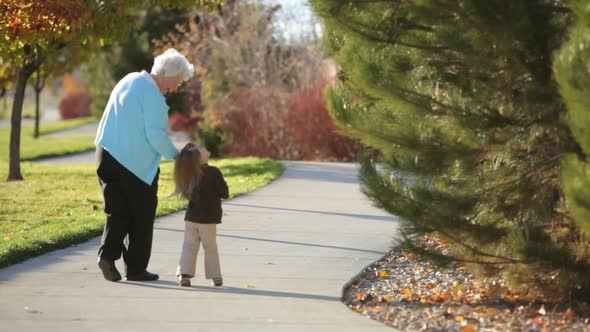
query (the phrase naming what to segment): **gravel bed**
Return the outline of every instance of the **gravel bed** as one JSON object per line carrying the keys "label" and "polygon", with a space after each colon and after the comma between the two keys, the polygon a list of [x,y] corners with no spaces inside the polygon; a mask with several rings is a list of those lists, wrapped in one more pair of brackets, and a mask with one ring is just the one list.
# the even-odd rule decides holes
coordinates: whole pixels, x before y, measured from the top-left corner
{"label": "gravel bed", "polygon": [[380,260],[365,268],[343,292],[343,302],[350,308],[370,318],[404,331],[458,331],[463,332],[482,331],[538,331],[543,332],[554,331],[575,332],[590,331],[588,305],[581,303],[556,305],[533,299],[522,300],[499,280],[491,280],[479,281],[462,267],[457,265],[441,268],[431,263],[415,259],[412,255],[392,251]]}

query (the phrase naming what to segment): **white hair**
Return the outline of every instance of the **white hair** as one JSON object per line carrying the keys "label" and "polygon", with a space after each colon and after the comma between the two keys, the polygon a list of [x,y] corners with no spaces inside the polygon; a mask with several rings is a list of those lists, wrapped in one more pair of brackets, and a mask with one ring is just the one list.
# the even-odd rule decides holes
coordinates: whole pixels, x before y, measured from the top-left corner
{"label": "white hair", "polygon": [[150,73],[157,75],[161,75],[169,77],[180,75],[182,75],[183,81],[187,81],[193,76],[194,72],[194,67],[183,55],[173,48],[170,48],[163,53],[155,57],[153,66]]}

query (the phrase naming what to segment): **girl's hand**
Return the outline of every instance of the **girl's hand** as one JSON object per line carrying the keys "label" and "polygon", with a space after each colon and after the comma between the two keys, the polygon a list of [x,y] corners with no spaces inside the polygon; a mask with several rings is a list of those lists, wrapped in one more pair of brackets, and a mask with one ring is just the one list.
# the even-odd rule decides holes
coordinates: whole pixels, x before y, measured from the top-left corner
{"label": "girl's hand", "polygon": [[199,151],[201,158],[201,163],[204,164],[208,163],[209,157],[210,157],[210,153],[207,149],[203,147],[199,147]]}

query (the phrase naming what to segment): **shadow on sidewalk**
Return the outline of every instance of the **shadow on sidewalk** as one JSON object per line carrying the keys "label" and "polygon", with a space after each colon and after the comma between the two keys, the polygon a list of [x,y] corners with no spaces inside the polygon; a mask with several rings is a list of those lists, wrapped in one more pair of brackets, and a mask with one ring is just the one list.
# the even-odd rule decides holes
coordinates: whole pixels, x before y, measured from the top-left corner
{"label": "shadow on sidewalk", "polygon": [[[378,251],[356,248],[344,247],[310,243],[287,241],[279,240],[275,240],[260,238],[233,235],[218,233],[217,236],[219,237],[223,237],[239,239],[248,240],[267,242],[285,244],[290,245],[294,245],[315,247],[341,250],[362,252],[381,255],[383,255],[387,252],[382,251]],[[178,229],[174,229],[158,227],[154,227],[155,230],[178,232],[184,233],[184,230]]]}
{"label": "shadow on sidewalk", "polygon": [[[289,167],[290,173],[282,175],[284,179],[297,179],[318,181],[327,182],[333,182],[351,184],[358,184],[358,177],[356,172],[350,172],[350,168],[356,168],[359,166],[355,163],[323,163],[319,162],[315,163],[292,161],[283,161]],[[329,167],[329,171],[325,170]]]}
{"label": "shadow on sidewalk", "polygon": [[357,248],[334,246],[320,244],[316,244],[290,241],[274,240],[260,238],[250,237],[231,235],[222,234],[218,234],[219,237],[224,237],[240,239],[259,241],[268,242],[278,243],[292,245],[308,246],[315,247],[333,249],[362,252],[376,254],[383,255],[387,252],[379,251],[369,250]]}
{"label": "shadow on sidewalk", "polygon": [[340,298],[332,296],[288,292],[257,289],[251,288],[245,288],[229,286],[215,287],[202,286],[194,285],[190,287],[182,287],[178,286],[177,282],[168,280],[160,280],[153,282],[120,282],[129,285],[160,289],[182,291],[205,292],[234,294],[258,296],[293,298],[307,299],[327,301],[335,301],[340,302]]}
{"label": "shadow on sidewalk", "polygon": [[[90,275],[98,272],[96,264],[96,251],[100,245],[100,237],[94,237],[86,242],[70,246],[65,248],[57,249],[12,265],[0,269],[0,285],[24,274],[35,273],[41,272],[53,275],[60,274],[69,274],[73,273]],[[83,256],[83,263],[79,265],[68,265],[65,269],[62,267],[54,270],[46,268],[50,266],[56,266],[69,261],[74,261],[81,256]]]}
{"label": "shadow on sidewalk", "polygon": [[224,202],[223,205],[234,206],[238,206],[255,208],[277,210],[283,211],[300,212],[311,213],[349,217],[364,219],[383,221],[394,222],[398,221],[392,216],[383,216],[360,214],[356,214],[335,212],[323,211],[312,210],[294,209],[277,207],[265,206],[246,204],[240,204],[229,202]]}

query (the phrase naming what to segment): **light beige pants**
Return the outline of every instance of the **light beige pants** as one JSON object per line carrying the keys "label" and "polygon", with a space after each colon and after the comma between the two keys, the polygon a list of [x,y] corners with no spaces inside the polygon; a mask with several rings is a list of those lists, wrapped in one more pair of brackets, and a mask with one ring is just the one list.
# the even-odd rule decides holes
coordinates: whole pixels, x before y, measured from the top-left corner
{"label": "light beige pants", "polygon": [[222,278],[220,268],[218,249],[216,241],[216,232],[217,224],[202,224],[193,222],[185,221],[185,225],[184,240],[180,259],[176,274],[178,276],[185,274],[189,275],[191,278],[195,276],[197,255],[202,242],[204,251],[205,273],[206,279],[218,279]]}

